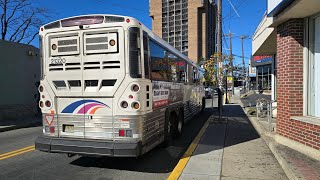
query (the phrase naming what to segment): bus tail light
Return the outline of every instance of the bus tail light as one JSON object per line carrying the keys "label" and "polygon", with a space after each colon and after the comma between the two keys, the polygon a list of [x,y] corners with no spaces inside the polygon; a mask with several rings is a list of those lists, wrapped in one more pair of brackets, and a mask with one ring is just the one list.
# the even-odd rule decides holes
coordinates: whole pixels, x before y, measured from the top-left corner
{"label": "bus tail light", "polygon": [[139,109],[140,108],[140,104],[138,102],[134,102],[133,104],[132,102],[132,107],[135,109]]}
{"label": "bus tail light", "polygon": [[124,130],[126,129],[119,129],[119,137],[132,137],[132,130],[130,129]]}
{"label": "bus tail light", "polygon": [[42,93],[44,89],[42,85],[40,85],[39,88],[39,92],[41,92]]}
{"label": "bus tail light", "polygon": [[116,44],[115,40],[113,39],[112,38],[109,42],[110,45],[113,46]]}
{"label": "bus tail light", "polygon": [[132,91],[134,92],[138,92],[140,88],[139,87],[139,86],[135,84],[133,85],[132,86]]}
{"label": "bus tail light", "polygon": [[125,137],[125,130],[124,129],[120,129],[119,132],[119,137]]}
{"label": "bus tail light", "polygon": [[41,101],[40,100],[39,105],[42,109],[44,107],[44,103]]}
{"label": "bus tail light", "polygon": [[55,133],[55,127],[51,126],[50,129],[50,133]]}
{"label": "bus tail light", "polygon": [[48,132],[52,133],[55,133],[55,127],[53,126],[45,126],[45,128],[44,128],[46,133],[50,133]]}
{"label": "bus tail light", "polygon": [[128,107],[128,103],[126,101],[122,101],[124,102],[121,102],[121,107],[123,108],[127,108]]}
{"label": "bus tail light", "polygon": [[50,101],[46,101],[45,104],[47,107],[51,107],[51,102]]}
{"label": "bus tail light", "polygon": [[55,44],[53,44],[52,47],[53,50],[56,50],[57,49],[57,45]]}

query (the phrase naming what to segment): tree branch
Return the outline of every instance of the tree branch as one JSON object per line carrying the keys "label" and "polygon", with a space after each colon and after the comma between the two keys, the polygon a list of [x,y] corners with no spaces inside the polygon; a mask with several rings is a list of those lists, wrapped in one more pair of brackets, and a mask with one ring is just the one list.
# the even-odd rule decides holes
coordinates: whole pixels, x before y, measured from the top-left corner
{"label": "tree branch", "polygon": [[31,39],[26,43],[29,44],[35,39],[35,38],[38,34],[38,32],[34,33],[34,34]]}
{"label": "tree branch", "polygon": [[33,41],[38,33],[38,27],[44,24],[44,20],[49,19],[49,14],[47,9],[35,6],[32,0],[0,0],[0,14],[1,38],[5,40],[13,41],[18,42],[25,42],[29,44]]}
{"label": "tree branch", "polygon": [[29,27],[31,23],[31,20],[34,14],[32,14],[32,15],[27,22],[28,23],[24,25],[26,26],[22,29],[22,32],[21,37],[15,42],[19,42],[24,38],[26,31]]}
{"label": "tree branch", "polygon": [[15,14],[18,9],[22,9],[22,8],[27,6],[31,4],[30,3],[24,4],[22,4],[26,2],[26,0],[21,0],[20,3],[19,3],[16,5],[15,5],[13,10],[12,11],[11,15],[8,17],[7,22],[9,23],[11,19]]}
{"label": "tree branch", "polygon": [[34,15],[34,12],[30,17],[26,19],[21,23],[19,27],[17,27],[15,31],[11,36],[9,39],[9,41],[12,41],[14,36],[18,35],[16,34],[23,32],[19,30],[29,21],[30,20],[31,20]]}

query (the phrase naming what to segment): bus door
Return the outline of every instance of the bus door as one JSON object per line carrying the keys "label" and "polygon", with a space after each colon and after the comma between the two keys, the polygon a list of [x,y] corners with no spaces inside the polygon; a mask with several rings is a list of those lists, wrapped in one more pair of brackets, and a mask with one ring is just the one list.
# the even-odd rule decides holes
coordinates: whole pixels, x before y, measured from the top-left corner
{"label": "bus door", "polygon": [[110,27],[110,28],[87,30],[83,30],[81,36],[83,40],[83,53],[82,57],[83,65],[83,72],[82,76],[84,85],[83,91],[83,95],[85,103],[83,112],[84,114],[85,132],[84,137],[88,139],[104,139],[113,140],[115,131],[118,135],[118,130],[114,130],[114,121],[113,116],[114,108],[118,102],[114,97],[117,89],[119,88],[125,76],[124,59],[124,32],[123,28],[115,27]]}

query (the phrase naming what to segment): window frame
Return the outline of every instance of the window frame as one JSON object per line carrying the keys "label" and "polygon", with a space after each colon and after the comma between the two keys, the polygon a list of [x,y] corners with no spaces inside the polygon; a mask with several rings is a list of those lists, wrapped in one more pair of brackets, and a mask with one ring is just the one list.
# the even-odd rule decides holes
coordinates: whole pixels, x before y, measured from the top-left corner
{"label": "window frame", "polygon": [[[141,39],[141,28],[134,26],[133,26],[128,29],[128,56],[129,64],[128,62],[129,70],[129,74],[131,78],[141,78],[143,77],[142,66],[142,49],[141,44],[142,46]],[[137,33],[136,31],[138,37],[137,38],[137,48],[138,49],[134,50],[138,52],[137,61],[137,74],[134,74],[132,68],[132,59],[131,54],[133,50],[132,51],[131,44],[131,30],[134,30],[132,29],[137,29]]]}
{"label": "window frame", "polygon": [[[144,60],[143,64],[144,78],[147,79],[151,79],[151,76],[150,69],[151,71],[150,64],[151,59],[150,54],[150,47],[149,40],[150,38],[147,32],[145,31],[143,31],[143,35],[142,39],[143,47],[142,49],[143,53],[143,62]],[[145,39],[143,38],[148,38],[146,39],[147,45],[147,49],[145,49]],[[147,58],[148,58],[146,61],[145,56],[147,50]]]}
{"label": "window frame", "polygon": [[[317,93],[320,93],[320,92],[316,92],[315,85],[314,83],[317,78],[314,73],[315,69],[314,65],[315,65],[315,38],[316,33],[315,30],[316,24],[316,19],[320,17],[320,13],[319,13],[305,19],[305,35],[304,39],[305,41],[304,60],[304,93],[304,103],[303,101],[304,107],[303,114],[304,116],[308,116],[316,118],[320,118],[320,115],[316,115],[315,99],[314,95]],[[320,27],[319,30],[317,31],[320,31]]]}

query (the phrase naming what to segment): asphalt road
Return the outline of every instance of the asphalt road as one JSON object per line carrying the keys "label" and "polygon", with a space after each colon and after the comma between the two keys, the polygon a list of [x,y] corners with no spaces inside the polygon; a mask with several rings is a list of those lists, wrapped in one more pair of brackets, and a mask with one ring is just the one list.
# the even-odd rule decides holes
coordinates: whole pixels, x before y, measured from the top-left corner
{"label": "asphalt road", "polygon": [[[55,179],[86,179],[109,180],[124,179],[128,180],[133,179],[141,180],[146,179],[166,179],[174,168],[201,128],[212,113],[212,110],[206,110],[195,117],[185,124],[183,135],[178,139],[173,142],[171,146],[164,148],[157,147],[140,158],[117,158],[95,157],[84,157],[76,156],[69,158],[64,154],[51,154],[33,150],[5,159],[0,160],[0,179]],[[36,137],[42,134],[42,127],[33,127],[31,128],[19,129],[0,133],[0,155],[12,151],[33,145]]]}

